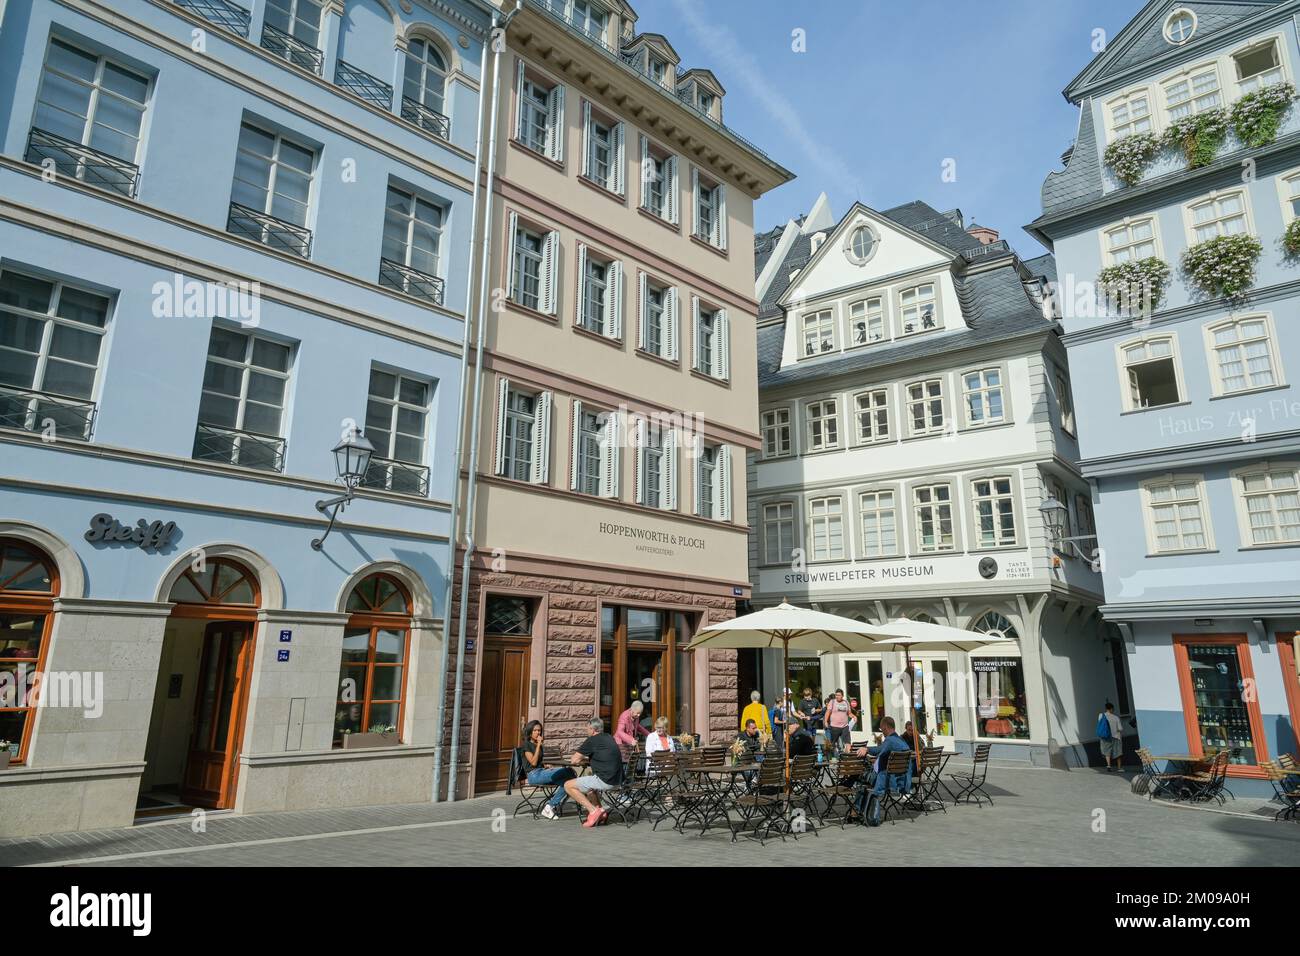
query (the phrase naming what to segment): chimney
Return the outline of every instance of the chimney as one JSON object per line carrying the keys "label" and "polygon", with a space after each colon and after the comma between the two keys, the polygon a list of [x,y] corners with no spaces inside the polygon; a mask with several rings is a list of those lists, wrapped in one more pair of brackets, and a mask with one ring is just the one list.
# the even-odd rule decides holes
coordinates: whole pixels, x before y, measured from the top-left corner
{"label": "chimney", "polygon": [[967,231],[970,235],[978,239],[983,246],[995,242],[999,239],[999,234],[997,230],[974,223]]}

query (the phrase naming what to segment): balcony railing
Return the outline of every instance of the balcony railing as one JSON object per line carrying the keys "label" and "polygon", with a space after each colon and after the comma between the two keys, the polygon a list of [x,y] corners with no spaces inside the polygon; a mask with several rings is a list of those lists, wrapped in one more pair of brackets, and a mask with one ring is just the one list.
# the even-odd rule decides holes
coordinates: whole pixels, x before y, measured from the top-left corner
{"label": "balcony railing", "polygon": [[45,392],[0,386],[0,426],[49,435],[56,440],[64,439],[89,440],[96,414],[96,406],[94,402],[67,397]]}
{"label": "balcony railing", "polygon": [[407,96],[402,96],[401,118],[425,130],[442,139],[449,139],[450,133],[450,121],[448,117]]}
{"label": "balcony railing", "polygon": [[196,13],[205,19],[244,38],[248,38],[251,15],[247,9],[226,0],[175,0],[177,5]]}
{"label": "balcony railing", "polygon": [[381,258],[379,276],[379,284],[434,303],[439,305],[443,304],[444,280],[390,259]]}
{"label": "balcony railing", "polygon": [[196,431],[192,457],[197,460],[230,464],[270,471],[281,472],[284,466],[285,439],[199,422]]}
{"label": "balcony railing", "polygon": [[227,228],[230,233],[250,238],[266,246],[295,254],[305,258],[310,258],[312,235],[311,230],[277,218],[238,203],[231,202]]}
{"label": "balcony railing", "polygon": [[265,49],[300,67],[309,70],[319,76],[323,73],[323,52],[319,49],[311,46],[270,24],[264,24],[261,46]]}
{"label": "balcony railing", "polygon": [[336,69],[335,81],[337,85],[386,110],[391,109],[393,92],[393,86],[380,79],[339,59]]}
{"label": "balcony railing", "polygon": [[135,164],[34,126],[30,131],[25,158],[27,162],[44,166],[47,161],[53,161],[56,171],[60,174],[87,184],[111,190],[130,198],[134,197],[139,178],[139,167]]}
{"label": "balcony railing", "polygon": [[429,483],[429,467],[372,456],[368,470],[361,483],[363,487],[417,495],[427,498]]}

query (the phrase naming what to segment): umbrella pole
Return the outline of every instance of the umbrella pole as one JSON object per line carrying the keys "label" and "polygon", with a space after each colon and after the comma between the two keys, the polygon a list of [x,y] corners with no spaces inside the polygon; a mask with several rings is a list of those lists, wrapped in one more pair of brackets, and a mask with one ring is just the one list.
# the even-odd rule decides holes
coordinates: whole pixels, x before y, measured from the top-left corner
{"label": "umbrella pole", "polygon": [[790,794],[791,787],[789,757],[789,748],[788,713],[784,713],[785,705],[785,684],[788,679],[788,646],[789,638],[785,637],[783,641],[783,668],[779,693],[780,704],[785,718],[785,723],[783,733],[786,789],[787,801]]}

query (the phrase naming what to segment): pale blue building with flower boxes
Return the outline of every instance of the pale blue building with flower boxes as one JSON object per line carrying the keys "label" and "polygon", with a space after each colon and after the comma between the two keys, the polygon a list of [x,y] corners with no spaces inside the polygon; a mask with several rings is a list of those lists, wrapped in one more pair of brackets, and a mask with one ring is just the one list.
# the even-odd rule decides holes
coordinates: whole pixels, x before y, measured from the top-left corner
{"label": "pale blue building with flower boxes", "polygon": [[[1300,229],[1300,111],[1292,108],[1300,59],[1296,0],[1164,3],[1148,3],[1065,88],[1065,98],[1080,110],[1077,139],[1042,186],[1043,215],[1028,227],[1055,252],[1059,278],[1054,301],[1064,323],[1078,417],[1082,472],[1093,488],[1099,541],[1079,541],[1078,547],[1100,547],[1105,591],[1104,616],[1121,630],[1129,658],[1139,738],[1154,754],[1196,754],[1227,748],[1231,790],[1268,792],[1265,762],[1297,750],[1298,709],[1295,636],[1300,624],[1300,396],[1290,384],[1300,376],[1300,267],[1285,238]],[[1149,299],[1128,310],[1098,306],[1097,282],[1108,277],[1137,282]]]}
{"label": "pale blue building with flower boxes", "polygon": [[[449,544],[480,76],[492,8],[463,0],[12,0],[0,3],[0,732],[12,760],[0,774],[0,836],[121,825],[145,815],[201,808],[246,811],[429,800]],[[34,673],[66,677],[64,699],[27,694]]]}

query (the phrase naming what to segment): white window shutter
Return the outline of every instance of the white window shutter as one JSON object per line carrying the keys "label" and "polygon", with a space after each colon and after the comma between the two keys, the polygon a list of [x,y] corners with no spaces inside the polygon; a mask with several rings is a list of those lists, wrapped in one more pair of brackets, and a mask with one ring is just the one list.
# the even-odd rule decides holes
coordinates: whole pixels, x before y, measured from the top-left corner
{"label": "white window shutter", "polygon": [[651,504],[645,500],[646,494],[644,479],[646,468],[647,422],[641,418],[636,418],[633,437],[634,441],[634,499],[638,504]]}
{"label": "white window shutter", "polygon": [[508,216],[508,240],[507,283],[508,294],[511,298],[514,294],[514,274],[517,248],[518,216],[517,212],[511,211]]}
{"label": "white window shutter", "polygon": [[525,64],[521,58],[517,66],[517,80],[516,84],[514,137],[517,141],[523,139],[524,102]]}
{"label": "white window shutter", "polygon": [[580,325],[582,324],[586,295],[587,271],[587,245],[579,242],[577,249],[577,282],[574,295],[575,301],[575,324]]}
{"label": "white window shutter", "polygon": [[549,315],[556,315],[556,300],[559,235],[555,230],[546,234],[542,244],[541,285],[539,292],[539,311]]}
{"label": "white window shutter", "polygon": [[548,97],[548,135],[546,153],[547,157],[558,162],[563,161],[564,151],[564,95],[565,89],[562,84],[557,84],[551,91]]}
{"label": "white window shutter", "polygon": [[619,498],[620,437],[618,413],[612,412],[607,415],[602,440],[602,472],[601,476],[602,494],[606,497]]}
{"label": "white window shutter", "polygon": [[624,307],[622,262],[616,260],[610,263],[607,269],[607,284],[605,302],[605,336],[611,339],[622,340],[622,322]]}
{"label": "white window shutter", "polygon": [[584,99],[582,103],[582,141],[581,174],[590,177],[591,103]]}
{"label": "white window shutter", "polygon": [[715,221],[715,245],[721,249],[727,249],[727,223],[726,190],[725,185],[720,183],[715,187],[717,199]]}
{"label": "white window shutter", "polygon": [[552,393],[548,391],[539,393],[534,412],[534,429],[533,458],[531,472],[531,482],[538,484],[547,484],[549,480],[549,468],[551,433],[551,421]]}
{"label": "white window shutter", "polygon": [[699,516],[702,512],[701,481],[700,482],[702,454],[702,437],[697,432],[693,437],[692,445],[693,473],[692,479],[693,491],[693,513]]}
{"label": "white window shutter", "polygon": [[730,446],[722,445],[717,450],[716,485],[716,505],[715,514],[721,521],[730,521],[732,514],[732,456]]}
{"label": "white window shutter", "polygon": [[579,486],[581,447],[580,437],[583,414],[583,406],[581,401],[574,400],[572,404],[572,426],[570,431],[571,443],[571,449],[570,486],[571,490],[577,490]]}
{"label": "white window shutter", "polygon": [[665,161],[665,191],[667,207],[668,219],[673,225],[679,225],[679,191],[677,169],[678,165],[677,156],[672,156]]}
{"label": "white window shutter", "polygon": [[675,429],[669,429],[663,437],[663,465],[662,470],[660,503],[662,508],[675,511],[677,507],[677,492],[679,481],[678,461],[679,457],[678,450],[679,432]]}
{"label": "white window shutter", "polygon": [[700,339],[699,327],[700,319],[700,301],[697,296],[691,295],[691,346],[692,368],[698,369],[700,365],[699,347]]}
{"label": "white window shutter", "polygon": [[611,181],[608,186],[612,191],[620,195],[625,194],[626,184],[625,135],[625,124],[621,122],[614,126],[612,133],[613,142],[612,149],[612,160]]}
{"label": "white window shutter", "polygon": [[730,344],[729,321],[726,309],[721,309],[716,314],[714,336],[716,347],[715,376],[723,380],[730,380]]}
{"label": "white window shutter", "polygon": [[648,278],[645,272],[638,270],[638,284],[636,306],[636,313],[638,325],[638,337],[639,347],[643,350],[650,351],[648,313]]}
{"label": "white window shutter", "polygon": [[691,172],[691,179],[692,235],[699,235],[699,175],[697,167],[692,167]]}
{"label": "white window shutter", "polygon": [[498,379],[498,395],[493,474],[499,475],[505,474],[505,454],[506,426],[509,390],[509,380],[504,377]]}
{"label": "white window shutter", "polygon": [[663,349],[664,357],[671,361],[677,362],[679,354],[679,295],[677,287],[673,286],[665,291],[664,302],[663,333]]}
{"label": "white window shutter", "polygon": [[640,208],[647,208],[649,195],[649,185],[653,174],[650,162],[649,141],[645,135],[640,135]]}

